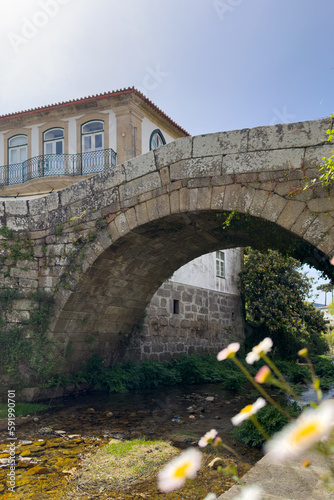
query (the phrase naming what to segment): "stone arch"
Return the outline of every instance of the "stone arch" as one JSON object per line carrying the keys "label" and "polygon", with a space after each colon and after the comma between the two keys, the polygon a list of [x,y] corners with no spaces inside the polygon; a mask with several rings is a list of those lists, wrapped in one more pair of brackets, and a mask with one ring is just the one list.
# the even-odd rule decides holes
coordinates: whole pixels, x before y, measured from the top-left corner
{"label": "stone arch", "polygon": [[[60,286],[55,295],[58,307],[57,316],[51,326],[51,334],[63,344],[73,342],[74,357],[68,369],[77,369],[81,361],[89,357],[92,350],[84,337],[93,332],[98,334],[94,349],[105,356],[107,363],[112,363],[122,357],[124,342],[130,335],[155,291],[178,268],[194,258],[213,250],[251,245],[258,248],[288,249],[301,260],[332,274],[329,260],[334,254],[334,205],[330,194],[321,188],[292,193],[303,184],[306,175],[314,175],[314,168],[324,156],[331,152],[324,133],[331,124],[329,120],[316,121],[183,138],[39,200],[6,202],[5,218],[10,228],[17,224],[20,217],[32,235],[46,234],[47,254],[59,252],[51,274],[40,281],[40,285],[54,290],[62,267],[66,270],[65,250],[79,237],[74,228],[79,219],[82,233],[87,235],[92,228],[98,228],[94,241],[86,241],[82,256],[68,273],[68,287]],[[64,235],[56,236],[53,229],[61,222],[64,226]]]}

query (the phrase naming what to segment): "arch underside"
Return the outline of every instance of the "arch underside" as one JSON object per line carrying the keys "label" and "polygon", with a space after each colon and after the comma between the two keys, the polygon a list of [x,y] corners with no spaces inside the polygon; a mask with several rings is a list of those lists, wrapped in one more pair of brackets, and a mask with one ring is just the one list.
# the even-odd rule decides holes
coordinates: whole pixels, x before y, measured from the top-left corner
{"label": "arch underside", "polygon": [[112,364],[121,359],[125,349],[124,339],[129,338],[158,287],[165,281],[180,267],[195,258],[215,250],[249,246],[262,250],[270,248],[287,252],[301,261],[319,269],[330,275],[331,267],[328,263],[328,257],[305,241],[274,223],[248,215],[223,212],[205,211],[172,215],[134,229],[125,236],[120,238],[101,254],[73,287],[72,293],[59,316],[52,333],[63,346],[70,342],[72,346],[72,356],[68,370],[78,369],[82,361],[92,355],[92,348],[87,341],[87,336],[96,335],[97,341],[94,345],[94,351],[102,355],[108,364]]}

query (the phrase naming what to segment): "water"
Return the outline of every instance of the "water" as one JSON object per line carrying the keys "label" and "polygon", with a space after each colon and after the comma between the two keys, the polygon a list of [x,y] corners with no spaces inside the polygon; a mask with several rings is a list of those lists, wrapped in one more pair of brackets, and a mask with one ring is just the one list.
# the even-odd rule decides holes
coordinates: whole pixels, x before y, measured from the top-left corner
{"label": "water", "polygon": [[[235,464],[242,475],[262,456],[260,452],[249,449],[243,445],[235,445],[228,434],[232,427],[230,418],[251,402],[248,392],[242,395],[221,389],[216,383],[196,386],[180,386],[120,394],[95,393],[65,400],[64,405],[42,414],[17,428],[18,445],[16,458],[18,463],[16,471],[17,495],[11,495],[6,488],[6,476],[9,468],[3,463],[0,468],[0,498],[31,498],[35,500],[72,498],[89,499],[94,492],[82,491],[79,496],[77,478],[82,470],[82,458],[100,449],[112,439],[132,439],[137,438],[162,439],[173,443],[177,448],[182,449],[197,444],[199,438],[210,429],[216,428],[226,444],[236,449],[248,465],[244,465],[229,452],[222,453],[226,462]],[[209,491],[220,494],[231,486],[231,479],[223,478],[207,468],[197,476],[196,482],[190,484],[188,490],[182,490],[182,498],[203,499]],[[132,487],[130,492],[116,490],[105,494],[101,492],[98,498],[137,498],[161,498],[156,486],[156,473],[150,479]],[[0,437],[0,461],[6,461],[8,442],[4,431]],[[167,499],[180,498],[179,493],[165,495]],[[213,455],[207,454],[205,460],[213,459]]]}

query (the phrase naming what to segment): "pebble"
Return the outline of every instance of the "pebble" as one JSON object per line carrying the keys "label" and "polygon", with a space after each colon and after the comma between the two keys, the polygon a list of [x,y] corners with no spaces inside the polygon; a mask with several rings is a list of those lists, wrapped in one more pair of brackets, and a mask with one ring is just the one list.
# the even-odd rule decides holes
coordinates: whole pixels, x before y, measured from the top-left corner
{"label": "pebble", "polygon": [[222,458],[216,457],[215,459],[211,461],[208,465],[209,468],[217,469],[219,466],[223,466],[224,464],[224,460]]}

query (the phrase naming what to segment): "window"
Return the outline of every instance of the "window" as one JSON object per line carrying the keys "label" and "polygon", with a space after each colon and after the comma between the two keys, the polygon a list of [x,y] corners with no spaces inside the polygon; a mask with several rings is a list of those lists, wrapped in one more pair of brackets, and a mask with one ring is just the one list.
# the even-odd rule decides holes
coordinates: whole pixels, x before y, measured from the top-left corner
{"label": "window", "polygon": [[81,150],[83,154],[82,163],[82,174],[96,173],[104,170],[105,165],[104,148],[104,121],[89,121],[81,126],[81,135],[82,141],[81,146]]}
{"label": "window", "polygon": [[101,121],[92,121],[82,125],[82,151],[83,153],[101,150],[104,148],[104,123]]}
{"label": "window", "polygon": [[55,128],[44,132],[43,136],[44,148],[44,154],[64,154],[64,129],[60,128]]}
{"label": "window", "polygon": [[223,251],[217,251],[216,254],[216,276],[223,278],[225,278],[225,256]]}
{"label": "window", "polygon": [[27,174],[27,149],[28,139],[26,135],[18,135],[13,137],[8,140],[8,160],[9,164],[8,173],[8,184],[15,184],[25,182]]}
{"label": "window", "polygon": [[179,300],[175,300],[174,298],[173,303],[173,314],[179,314],[180,310],[179,304]]}
{"label": "window", "polygon": [[9,164],[16,164],[21,163],[27,159],[27,135],[18,135],[8,140],[8,152]]}
{"label": "window", "polygon": [[44,175],[50,176],[55,175],[60,175],[64,174],[64,157],[57,157],[54,155],[63,155],[64,151],[64,129],[60,128],[54,128],[47,131],[43,133],[43,141],[44,163]]}
{"label": "window", "polygon": [[151,150],[155,149],[161,146],[166,144],[166,141],[162,133],[159,129],[157,129],[153,131],[150,137],[149,148]]}

